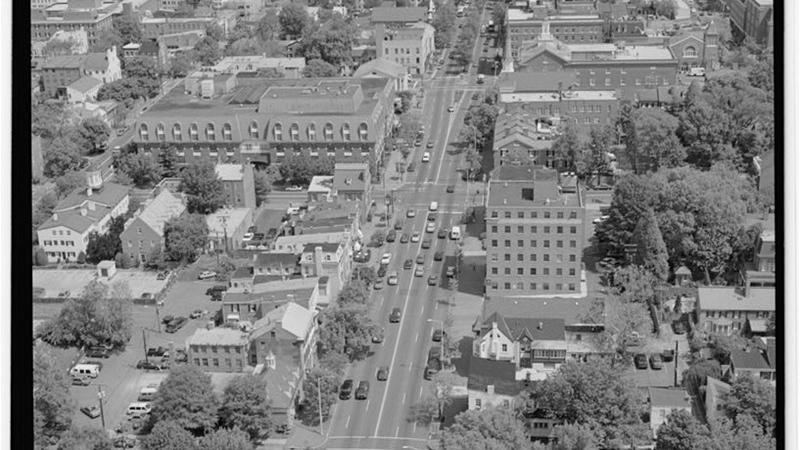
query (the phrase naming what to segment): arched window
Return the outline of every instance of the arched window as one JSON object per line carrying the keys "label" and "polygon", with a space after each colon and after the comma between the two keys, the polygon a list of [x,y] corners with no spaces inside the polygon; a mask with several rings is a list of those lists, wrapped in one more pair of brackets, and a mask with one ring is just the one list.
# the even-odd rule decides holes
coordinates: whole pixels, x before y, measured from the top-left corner
{"label": "arched window", "polygon": [[315,141],[316,139],[316,130],[315,125],[314,123],[310,123],[307,128],[307,133],[309,142],[310,141]]}
{"label": "arched window", "polygon": [[334,132],[333,129],[333,125],[329,122],[325,124],[324,131],[324,137],[326,141],[332,141]]}
{"label": "arched window", "polygon": [[213,123],[208,123],[205,130],[206,138],[206,139],[210,141],[214,141],[215,139],[215,131]]}
{"label": "arched window", "polygon": [[351,140],[351,136],[350,127],[348,123],[344,123],[342,126],[342,136],[344,141],[349,141]]}
{"label": "arched window", "polygon": [[251,138],[258,139],[258,125],[256,121],[252,121],[249,128],[249,134]]}
{"label": "arched window", "polygon": [[143,141],[148,141],[149,139],[149,132],[148,128],[146,124],[142,123],[140,126],[140,139]]}
{"label": "arched window", "polygon": [[292,123],[290,127],[290,135],[291,141],[299,141],[299,125],[296,123]]}
{"label": "arched window", "polygon": [[177,123],[173,125],[173,131],[172,129],[173,139],[176,141],[182,141],[181,128],[180,124]]}
{"label": "arched window", "polygon": [[368,131],[368,127],[366,123],[361,123],[358,130],[359,136],[359,140],[363,141],[367,141]]}
{"label": "arched window", "polygon": [[282,140],[282,125],[279,123],[275,123],[273,128],[274,138],[277,142]]}
{"label": "arched window", "polygon": [[688,46],[684,48],[683,53],[683,57],[697,57],[697,52],[695,47],[691,46]]}
{"label": "arched window", "polygon": [[164,124],[162,123],[158,123],[156,129],[156,134],[157,140],[162,142],[166,141],[165,128]]}
{"label": "arched window", "polygon": [[231,141],[232,139],[232,127],[230,123],[225,123],[223,126],[223,139],[227,141]]}
{"label": "arched window", "polygon": [[199,139],[198,123],[193,123],[190,125],[190,129],[189,131],[190,135],[190,139],[193,141],[198,141]]}

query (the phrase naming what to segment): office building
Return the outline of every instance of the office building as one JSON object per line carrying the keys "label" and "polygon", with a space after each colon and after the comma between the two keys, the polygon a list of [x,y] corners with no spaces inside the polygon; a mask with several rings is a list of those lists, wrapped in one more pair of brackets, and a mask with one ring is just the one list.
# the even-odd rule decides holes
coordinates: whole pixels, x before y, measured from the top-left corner
{"label": "office building", "polygon": [[43,9],[31,9],[30,25],[31,29],[31,40],[36,41],[46,41],[59,31],[71,32],[80,30],[84,30],[87,34],[89,46],[94,45],[104,32],[112,30],[112,13],[109,8],[105,7],[101,0],[70,0],[64,3],[54,3]]}
{"label": "office building", "polygon": [[430,62],[429,59],[434,51],[434,30],[432,26],[424,21],[427,19],[427,9],[420,7],[378,7],[373,9],[371,22],[374,26],[375,32],[376,54],[378,58],[384,58],[404,66],[410,74],[423,75]]}

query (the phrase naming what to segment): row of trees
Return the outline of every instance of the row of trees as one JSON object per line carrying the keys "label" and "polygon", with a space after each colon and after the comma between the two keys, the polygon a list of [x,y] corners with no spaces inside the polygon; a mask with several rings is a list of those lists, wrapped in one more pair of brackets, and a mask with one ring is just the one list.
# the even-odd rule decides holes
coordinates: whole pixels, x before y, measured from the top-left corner
{"label": "row of trees", "polygon": [[451,53],[452,58],[466,69],[467,66],[473,62],[476,41],[479,37],[481,24],[480,26],[481,13],[480,8],[475,8],[461,28],[457,42]]}
{"label": "row of trees", "polygon": [[435,10],[431,25],[435,28],[434,43],[436,49],[445,49],[452,41],[456,32],[456,10],[452,0],[434,0]]}
{"label": "row of trees", "polygon": [[464,125],[461,129],[459,137],[465,147],[465,155],[466,169],[469,175],[473,176],[480,171],[482,164],[482,159],[481,150],[489,143],[493,140],[496,120],[500,110],[496,104],[496,97],[492,92],[483,97],[483,101],[475,105],[471,105],[464,118]]}

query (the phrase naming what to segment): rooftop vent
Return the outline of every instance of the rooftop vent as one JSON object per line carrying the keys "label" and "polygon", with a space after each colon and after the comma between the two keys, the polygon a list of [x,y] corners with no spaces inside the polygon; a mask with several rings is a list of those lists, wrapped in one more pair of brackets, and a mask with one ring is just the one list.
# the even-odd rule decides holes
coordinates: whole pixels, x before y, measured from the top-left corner
{"label": "rooftop vent", "polygon": [[543,328],[543,322],[539,321],[541,322],[538,322],[538,327],[536,327],[540,330],[544,329]]}

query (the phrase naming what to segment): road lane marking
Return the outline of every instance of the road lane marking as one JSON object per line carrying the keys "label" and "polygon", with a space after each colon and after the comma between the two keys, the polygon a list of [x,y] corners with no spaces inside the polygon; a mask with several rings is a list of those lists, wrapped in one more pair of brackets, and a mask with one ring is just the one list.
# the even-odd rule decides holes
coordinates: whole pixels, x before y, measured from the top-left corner
{"label": "road lane marking", "polygon": [[406,393],[404,393],[403,396],[401,403],[402,404],[404,404],[406,399]]}
{"label": "road lane marking", "polygon": [[345,426],[345,428],[349,428],[349,425],[351,416],[349,415],[348,415]]}
{"label": "road lane marking", "polygon": [[395,437],[399,437],[399,424],[396,429]]}
{"label": "road lane marking", "polygon": [[415,338],[415,342],[418,342],[419,337],[419,333],[418,331]]}
{"label": "road lane marking", "polygon": [[420,387],[418,399],[419,398],[421,399],[423,391],[423,386],[421,385]]}
{"label": "road lane marking", "polygon": [[[389,367],[395,367],[395,361],[399,347],[403,324],[406,318],[407,309],[410,297],[412,292],[412,288],[415,277],[411,276],[410,279],[406,296],[404,300],[404,304],[400,322],[398,323],[397,334],[395,340],[395,345]],[[387,395],[389,391],[389,386],[392,379],[393,371],[390,371],[382,399],[374,435],[377,436],[382,417],[383,412]],[[417,247],[417,253],[420,252],[422,243],[420,242]]]}
{"label": "road lane marking", "polygon": [[368,410],[369,408],[369,404],[370,400],[368,398],[365,409]]}

